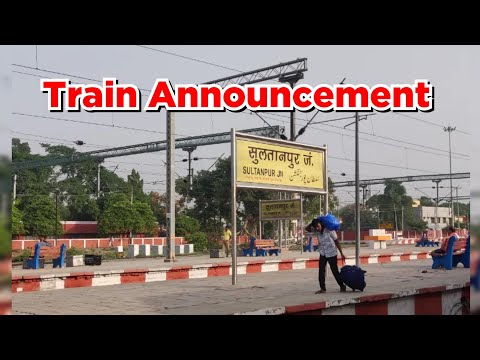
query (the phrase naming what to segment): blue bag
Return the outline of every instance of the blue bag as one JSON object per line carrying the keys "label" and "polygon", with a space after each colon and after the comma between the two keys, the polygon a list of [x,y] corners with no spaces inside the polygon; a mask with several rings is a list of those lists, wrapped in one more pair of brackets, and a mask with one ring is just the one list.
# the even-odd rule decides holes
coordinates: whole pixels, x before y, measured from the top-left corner
{"label": "blue bag", "polygon": [[330,214],[328,214],[324,216],[320,216],[319,215],[318,220],[320,220],[328,230],[335,230],[335,231],[339,230],[340,226],[340,223],[337,218],[333,215],[329,213]]}
{"label": "blue bag", "polygon": [[341,268],[340,275],[343,282],[354,291],[357,290],[363,291],[366,286],[365,275],[366,271],[361,269],[360,267],[354,266],[346,265]]}

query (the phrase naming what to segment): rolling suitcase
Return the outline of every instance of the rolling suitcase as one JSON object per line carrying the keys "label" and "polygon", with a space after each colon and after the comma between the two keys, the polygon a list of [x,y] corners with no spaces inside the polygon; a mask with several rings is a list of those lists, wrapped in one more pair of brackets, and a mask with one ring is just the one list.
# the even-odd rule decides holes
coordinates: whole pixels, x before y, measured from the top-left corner
{"label": "rolling suitcase", "polygon": [[366,271],[356,266],[345,265],[341,268],[340,275],[343,282],[354,291],[357,290],[363,291],[366,286],[365,275]]}

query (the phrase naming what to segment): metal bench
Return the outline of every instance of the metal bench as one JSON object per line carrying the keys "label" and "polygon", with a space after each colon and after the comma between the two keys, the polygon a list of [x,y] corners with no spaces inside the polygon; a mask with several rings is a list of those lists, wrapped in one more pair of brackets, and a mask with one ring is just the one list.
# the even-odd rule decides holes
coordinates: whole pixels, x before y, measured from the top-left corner
{"label": "metal bench", "polygon": [[437,269],[441,266],[447,270],[452,270],[453,267],[457,267],[458,263],[462,263],[465,268],[470,268],[470,239],[460,238],[455,241],[449,241],[447,238],[442,244],[441,249],[445,251],[445,253],[440,253],[432,252],[431,254],[433,263],[432,264],[432,269]]}
{"label": "metal bench", "polygon": [[56,246],[48,246],[37,243],[35,246],[34,255],[30,257],[24,261],[24,269],[38,269],[44,266],[44,261],[48,259],[52,259],[53,266],[54,268],[59,267],[65,267],[66,249],[66,245],[62,244],[60,247]]}
{"label": "metal bench", "polygon": [[318,237],[315,235],[310,235],[309,238],[308,243],[307,245],[303,245],[303,251],[306,252],[313,252],[318,251],[319,244]]}
{"label": "metal bench", "polygon": [[255,256],[265,256],[274,254],[278,256],[281,251],[280,247],[275,246],[274,240],[258,240],[254,237],[250,237],[250,248],[243,249],[243,256],[247,256],[249,255],[253,257],[253,252],[255,249]]}

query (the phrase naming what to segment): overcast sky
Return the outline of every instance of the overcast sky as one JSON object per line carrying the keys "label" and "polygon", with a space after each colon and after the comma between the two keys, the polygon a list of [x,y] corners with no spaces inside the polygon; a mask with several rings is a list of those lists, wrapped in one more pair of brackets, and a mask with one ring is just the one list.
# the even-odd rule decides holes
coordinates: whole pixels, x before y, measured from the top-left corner
{"label": "overcast sky", "polygon": [[[89,83],[94,82],[76,78],[72,75],[93,79],[116,77],[120,83],[132,83],[143,89],[151,89],[156,78],[167,78],[173,83],[202,83],[238,73],[233,70],[248,71],[304,57],[308,58],[308,69],[302,82],[315,86],[319,84],[335,84],[346,78],[345,83],[373,85],[377,84],[412,83],[417,79],[428,79],[435,88],[435,110],[430,113],[405,113],[408,117],[393,113],[378,114],[361,123],[360,155],[361,159],[360,175],[361,179],[413,175],[449,173],[448,135],[441,127],[451,125],[458,130],[452,134],[453,172],[471,172],[474,179],[480,174],[477,169],[470,168],[472,150],[479,152],[480,147],[469,134],[478,133],[475,108],[480,100],[478,88],[479,80],[480,47],[476,46],[176,46],[151,45],[151,47],[180,56],[150,50],[137,46],[11,46],[11,63],[34,68],[11,66],[9,74],[13,85],[12,112],[111,125],[107,127],[28,116],[13,115],[7,125],[12,136],[29,142],[34,152],[41,152],[40,142],[60,143],[71,146],[75,140],[83,140],[87,145],[77,148],[80,152],[166,139],[165,111],[158,113],[49,113],[47,109],[47,95],[39,92],[40,77],[67,78],[37,69],[69,74],[72,82]],[[329,149],[329,174],[334,181],[354,180],[354,127],[343,129],[349,120],[325,124],[311,126],[298,142],[317,145],[327,144]],[[232,128],[243,129],[265,126],[259,118],[246,112],[240,113],[176,113],[176,137],[228,131]],[[146,183],[165,179],[164,152],[108,159],[104,165],[113,169],[118,165],[117,173],[125,178],[133,167],[139,170]],[[199,147],[193,155],[204,159],[193,163],[195,171],[210,167],[218,156],[230,154],[229,144]],[[411,196],[435,195],[432,182],[403,183]],[[186,157],[186,152],[177,149],[177,173],[182,176],[187,175],[186,163],[180,161]],[[343,203],[353,202],[354,188],[340,188],[337,193]],[[471,180],[454,180],[454,186],[460,186],[459,195],[469,195]],[[273,125],[283,125],[289,133],[288,118],[269,115],[267,120]],[[314,121],[344,117],[345,113],[320,113]],[[315,112],[297,114],[298,130]],[[146,190],[165,191],[164,184],[145,185]],[[440,196],[449,195],[449,181],[443,181]],[[115,126],[131,127],[148,131],[122,130]],[[372,194],[382,190],[383,186],[373,186]]]}

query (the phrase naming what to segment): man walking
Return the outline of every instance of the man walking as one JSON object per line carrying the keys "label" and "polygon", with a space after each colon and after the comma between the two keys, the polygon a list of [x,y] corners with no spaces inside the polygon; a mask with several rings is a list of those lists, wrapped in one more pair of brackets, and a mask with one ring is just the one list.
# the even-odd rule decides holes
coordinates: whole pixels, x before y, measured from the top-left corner
{"label": "man walking", "polygon": [[228,257],[230,252],[231,245],[232,233],[229,226],[227,225],[225,228],[223,239],[224,246],[225,250],[226,257]]}

